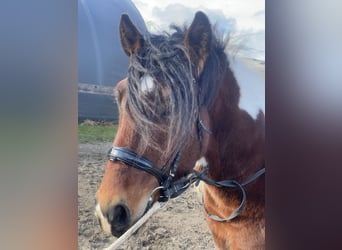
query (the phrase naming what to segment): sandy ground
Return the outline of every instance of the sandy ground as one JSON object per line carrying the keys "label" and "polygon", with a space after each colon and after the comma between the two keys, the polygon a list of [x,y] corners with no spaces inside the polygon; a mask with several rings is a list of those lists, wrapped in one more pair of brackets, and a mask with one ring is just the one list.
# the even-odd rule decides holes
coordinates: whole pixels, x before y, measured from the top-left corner
{"label": "sandy ground", "polygon": [[[192,187],[180,196],[170,201],[166,207],[154,214],[146,224],[134,235],[125,243],[119,249],[142,249],[157,250],[161,249],[165,250],[188,249],[215,249],[212,237],[204,219],[204,215],[200,199],[194,187]],[[78,203],[79,207],[78,224],[78,249],[102,249],[109,246],[115,239],[113,236],[104,235],[94,215],[95,198],[95,193],[103,176],[106,159],[106,153],[111,145],[111,143],[100,143],[96,144],[79,144],[78,188]]]}

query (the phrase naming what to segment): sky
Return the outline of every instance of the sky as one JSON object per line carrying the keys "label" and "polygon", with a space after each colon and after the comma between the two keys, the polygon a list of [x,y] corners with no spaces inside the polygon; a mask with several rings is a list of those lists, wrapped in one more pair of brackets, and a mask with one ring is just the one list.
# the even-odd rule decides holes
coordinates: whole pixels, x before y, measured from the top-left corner
{"label": "sky", "polygon": [[218,31],[222,34],[230,34],[232,42],[237,49],[237,53],[243,56],[264,61],[265,59],[265,4],[264,0],[185,0],[131,0],[135,5],[143,17],[147,26],[151,32],[160,32],[169,30],[169,25],[172,24],[180,25],[187,24],[189,25],[193,19],[196,11],[201,10],[207,14],[212,24],[216,24]]}

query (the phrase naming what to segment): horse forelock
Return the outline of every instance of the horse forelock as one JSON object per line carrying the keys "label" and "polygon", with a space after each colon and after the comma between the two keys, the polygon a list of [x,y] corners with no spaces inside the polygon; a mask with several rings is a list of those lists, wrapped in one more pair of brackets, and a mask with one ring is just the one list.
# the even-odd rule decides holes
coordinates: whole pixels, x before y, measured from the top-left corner
{"label": "horse forelock", "polygon": [[[175,27],[176,31],[173,34],[151,35],[145,38],[144,46],[137,54],[133,55],[131,63],[128,70],[128,92],[126,109],[135,130],[141,136],[141,140],[138,146],[138,152],[142,154],[148,146],[159,151],[165,159],[174,155],[186,141],[192,133],[195,123],[198,118],[199,109],[201,105],[210,105],[214,97],[218,87],[219,78],[223,70],[227,64],[227,58],[224,52],[224,43],[215,37],[213,37],[212,51],[209,55],[201,76],[196,76],[196,65],[191,61],[189,53],[183,42],[186,30]],[[162,138],[163,144],[159,136],[162,134],[168,138]],[[154,81],[146,83],[146,79]],[[151,87],[146,89],[147,84]]]}

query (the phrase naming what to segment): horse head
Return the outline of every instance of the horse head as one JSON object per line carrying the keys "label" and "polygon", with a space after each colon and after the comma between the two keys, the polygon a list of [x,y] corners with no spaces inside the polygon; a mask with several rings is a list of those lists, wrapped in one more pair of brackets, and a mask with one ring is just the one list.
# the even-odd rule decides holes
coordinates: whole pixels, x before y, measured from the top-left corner
{"label": "horse head", "polygon": [[208,133],[202,133],[203,128],[210,129],[210,121],[205,102],[209,102],[205,95],[212,95],[210,89],[203,94],[203,86],[200,85],[202,72],[203,72],[212,47],[212,30],[207,16],[201,12],[198,12],[189,28],[185,30],[178,29],[171,35],[161,35],[141,34],[137,28],[126,14],[122,15],[120,22],[120,33],[122,46],[130,61],[127,78],[118,83],[115,89],[115,93],[120,115],[117,133],[111,149],[102,181],[96,195],[96,214],[104,231],[116,236],[120,236],[145,213],[151,204],[159,199],[169,198],[165,191],[171,186],[170,182],[176,182],[189,174],[193,169],[195,163],[206,150],[208,143]]}

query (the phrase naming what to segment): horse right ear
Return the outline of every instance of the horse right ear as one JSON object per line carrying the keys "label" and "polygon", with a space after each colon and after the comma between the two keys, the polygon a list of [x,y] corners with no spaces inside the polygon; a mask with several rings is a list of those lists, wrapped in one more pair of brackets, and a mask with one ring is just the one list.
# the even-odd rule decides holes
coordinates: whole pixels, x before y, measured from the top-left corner
{"label": "horse right ear", "polygon": [[121,16],[119,28],[120,34],[121,43],[124,51],[130,57],[135,53],[142,47],[144,42],[143,37],[137,28],[132,22],[127,14],[124,14]]}
{"label": "horse right ear", "polygon": [[197,63],[198,67],[198,71],[199,73],[203,70],[204,64],[210,52],[211,45],[212,41],[212,34],[211,25],[207,16],[203,12],[199,11],[195,15],[195,17],[193,21],[185,35],[185,45],[188,49],[190,53],[190,57],[192,57],[192,60]]}

